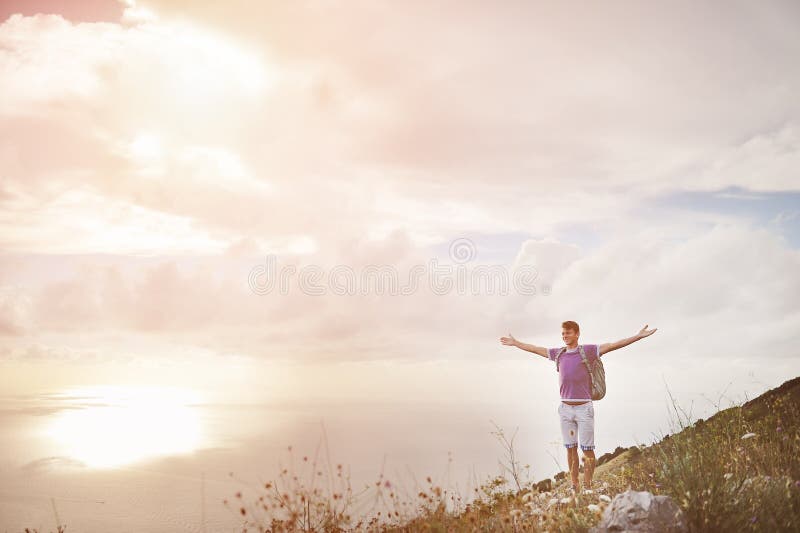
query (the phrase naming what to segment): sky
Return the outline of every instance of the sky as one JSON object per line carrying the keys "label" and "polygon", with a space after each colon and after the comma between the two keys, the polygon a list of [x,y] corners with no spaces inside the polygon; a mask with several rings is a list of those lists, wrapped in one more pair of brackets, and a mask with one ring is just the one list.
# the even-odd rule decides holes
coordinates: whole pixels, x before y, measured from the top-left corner
{"label": "sky", "polygon": [[[510,332],[524,342],[559,347],[562,320],[578,321],[583,343],[607,343],[634,335],[646,323],[658,333],[607,357],[604,439],[608,451],[667,425],[666,391],[701,413],[713,412],[714,401],[738,401],[800,375],[800,250],[800,6],[795,2],[607,2],[589,5],[579,2],[201,2],[182,0],[95,0],[86,2],[2,1],[0,12],[0,395],[49,394],[92,386],[190,387],[201,391],[205,401],[376,405],[384,402],[431,406],[514,406],[517,422],[555,416],[558,391],[555,370],[538,356],[500,345],[499,337]],[[360,282],[365,272],[383,268],[404,281],[416,266],[429,275],[438,265],[452,289],[427,283],[380,291]],[[457,290],[459,274],[471,280],[490,267],[510,278],[528,272],[524,288]],[[279,271],[285,273],[286,290],[267,287]],[[320,280],[355,280],[355,288]]]}

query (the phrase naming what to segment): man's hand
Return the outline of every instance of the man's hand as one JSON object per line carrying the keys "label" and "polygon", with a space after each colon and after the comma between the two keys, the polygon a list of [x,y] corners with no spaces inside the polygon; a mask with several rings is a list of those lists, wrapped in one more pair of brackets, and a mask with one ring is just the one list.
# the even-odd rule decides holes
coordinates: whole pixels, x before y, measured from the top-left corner
{"label": "man's hand", "polygon": [[510,332],[507,337],[501,337],[500,340],[503,345],[510,346],[518,346],[518,342],[513,336]]}
{"label": "man's hand", "polygon": [[500,340],[503,345],[516,347],[529,352],[534,353],[543,357],[548,358],[548,353],[546,348],[534,345],[521,342],[514,338],[510,332],[507,337],[501,337]]}
{"label": "man's hand", "polygon": [[658,329],[656,328],[649,330],[647,329],[648,325],[645,325],[637,334],[629,338],[612,343],[606,343],[599,346],[599,354],[602,355],[614,350],[627,346],[632,343],[652,335]]}
{"label": "man's hand", "polygon": [[645,325],[637,334],[638,339],[641,339],[647,337],[651,335],[656,331],[657,331],[657,328],[651,329],[652,330],[647,330],[648,325]]}

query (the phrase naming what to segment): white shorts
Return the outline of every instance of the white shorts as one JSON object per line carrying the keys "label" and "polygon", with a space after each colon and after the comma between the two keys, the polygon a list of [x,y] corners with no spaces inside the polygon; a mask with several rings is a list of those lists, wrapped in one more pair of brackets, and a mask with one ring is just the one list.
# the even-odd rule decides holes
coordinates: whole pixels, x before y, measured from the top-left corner
{"label": "white shorts", "polygon": [[572,448],[577,447],[580,439],[580,446],[583,451],[590,450],[594,450],[595,446],[594,439],[594,411],[593,402],[590,401],[583,404],[577,405],[569,405],[562,402],[559,403],[558,411],[560,418],[563,441],[566,448]]}

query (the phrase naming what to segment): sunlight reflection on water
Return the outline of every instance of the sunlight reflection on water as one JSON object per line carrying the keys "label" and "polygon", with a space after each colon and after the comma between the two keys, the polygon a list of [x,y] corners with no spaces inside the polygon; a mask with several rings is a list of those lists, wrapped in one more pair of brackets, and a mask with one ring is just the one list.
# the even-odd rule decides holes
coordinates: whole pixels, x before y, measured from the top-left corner
{"label": "sunlight reflection on water", "polygon": [[106,468],[120,466],[155,457],[188,453],[197,449],[203,442],[203,429],[197,408],[192,406],[199,402],[199,394],[185,389],[141,387],[119,387],[115,386],[70,390],[61,395],[63,401],[78,401],[74,408],[62,410],[48,419],[43,430],[44,436],[51,439],[57,448],[57,454],[78,461],[91,468]]}

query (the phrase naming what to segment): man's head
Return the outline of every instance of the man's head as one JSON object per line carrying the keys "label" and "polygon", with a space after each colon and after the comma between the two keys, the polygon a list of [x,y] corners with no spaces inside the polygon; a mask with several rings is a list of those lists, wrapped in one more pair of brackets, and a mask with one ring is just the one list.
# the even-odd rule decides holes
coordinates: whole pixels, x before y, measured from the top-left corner
{"label": "man's head", "polygon": [[577,343],[580,333],[579,325],[573,321],[566,321],[562,323],[562,340],[564,341],[565,345],[569,346]]}

